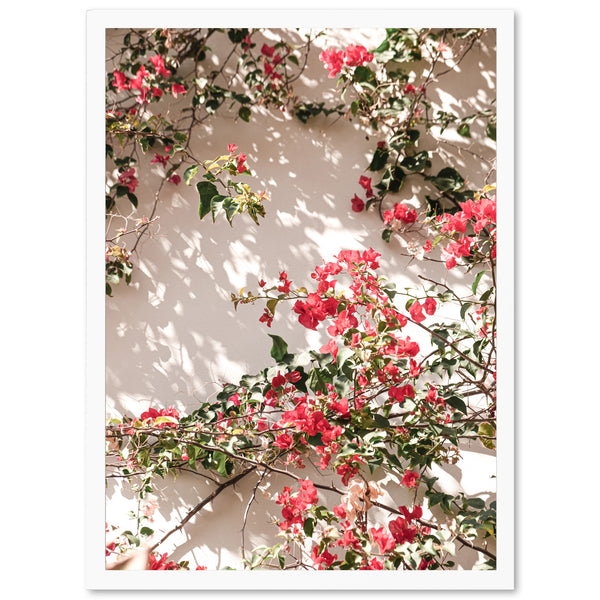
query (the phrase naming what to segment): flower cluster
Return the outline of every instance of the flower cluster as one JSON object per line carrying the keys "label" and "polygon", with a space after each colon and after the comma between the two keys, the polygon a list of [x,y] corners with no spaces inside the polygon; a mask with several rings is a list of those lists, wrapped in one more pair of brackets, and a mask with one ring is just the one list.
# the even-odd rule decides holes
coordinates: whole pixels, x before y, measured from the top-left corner
{"label": "flower cluster", "polygon": [[[487,253],[493,261],[496,257],[496,195],[489,199],[484,195],[476,195],[474,200],[470,199],[465,202],[460,203],[461,210],[453,214],[444,213],[436,218],[436,222],[446,236],[452,237],[452,241],[442,249],[442,258],[445,262],[447,268],[451,269],[457,265],[457,259],[464,257],[472,257],[474,251],[480,249],[480,235],[484,230],[489,229],[487,233],[487,242],[489,246]],[[468,228],[472,230],[473,236],[467,235]]]}
{"label": "flower cluster", "polygon": [[309,478],[301,482],[300,488],[296,494],[291,487],[285,486],[282,491],[278,496],[276,503],[282,505],[282,516],[284,520],[279,525],[281,530],[293,529],[295,531],[299,531],[305,520],[305,512],[310,505],[314,505],[317,500],[317,492],[313,483]]}
{"label": "flower cluster", "polygon": [[133,77],[128,78],[126,74],[116,68],[112,73],[113,77],[112,85],[118,93],[122,91],[133,90],[138,90],[139,94],[136,99],[139,104],[145,104],[152,98],[160,99],[165,90],[170,91],[176,99],[180,94],[185,94],[187,90],[184,85],[176,82],[171,83],[170,87],[162,82],[162,78],[167,78],[171,75],[171,71],[166,68],[164,57],[160,55],[155,55],[148,58],[154,69],[154,73],[148,71],[144,65],[140,66]]}
{"label": "flower cluster", "polygon": [[337,74],[341,72],[343,66],[356,67],[372,61],[374,57],[373,53],[369,53],[364,46],[358,46],[350,44],[345,50],[337,51],[333,49],[324,49],[318,57],[325,65],[329,72],[329,78],[334,78]]}

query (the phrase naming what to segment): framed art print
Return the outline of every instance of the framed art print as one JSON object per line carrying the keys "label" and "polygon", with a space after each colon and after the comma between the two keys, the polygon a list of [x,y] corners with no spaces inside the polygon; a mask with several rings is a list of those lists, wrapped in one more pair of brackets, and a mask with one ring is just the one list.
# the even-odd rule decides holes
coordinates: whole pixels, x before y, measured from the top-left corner
{"label": "framed art print", "polygon": [[513,14],[509,11],[298,10],[90,11],[88,15],[88,219],[86,459],[87,587],[96,589],[512,589],[514,580],[513,413]]}

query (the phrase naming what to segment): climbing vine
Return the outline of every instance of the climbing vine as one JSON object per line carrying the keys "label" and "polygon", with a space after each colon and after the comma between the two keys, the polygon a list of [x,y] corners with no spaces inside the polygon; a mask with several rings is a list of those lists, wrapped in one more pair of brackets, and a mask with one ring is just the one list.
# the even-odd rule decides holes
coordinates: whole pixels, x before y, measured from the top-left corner
{"label": "climbing vine", "polygon": [[[206,399],[187,415],[165,405],[107,421],[107,477],[126,478],[139,502],[129,530],[107,528],[107,568],[188,569],[160,552],[161,545],[230,487],[243,479],[254,482],[248,508],[261,488],[273,479],[280,488],[271,498],[280,517],[272,525],[274,544],[251,548],[244,539],[247,509],[241,533],[241,569],[360,569],[429,570],[454,568],[457,547],[469,547],[478,553],[477,569],[495,569],[496,503],[489,499],[444,493],[432,472],[433,465],[460,463],[462,442],[469,440],[494,451],[496,432],[496,208],[494,159],[481,158],[490,166],[483,189],[470,189],[465,175],[450,163],[433,171],[432,150],[421,149],[423,142],[443,144],[445,130],[469,139],[475,126],[481,127],[492,145],[497,137],[495,105],[466,116],[435,110],[429,96],[484,38],[486,29],[436,30],[387,29],[377,47],[315,48],[321,32],[308,32],[301,44],[261,42],[260,29],[160,29],[126,32],[119,51],[109,58],[107,81],[107,193],[106,286],[109,297],[120,280],[132,281],[139,242],[157,226],[160,193],[166,185],[190,185],[197,190],[199,220],[225,218],[231,225],[240,213],[257,223],[269,216],[263,203],[268,193],[252,189],[253,174],[243,150],[232,142],[216,157],[197,156],[190,148],[196,127],[226,110],[242,123],[252,120],[254,106],[290,112],[304,125],[316,117],[356,122],[376,140],[354,195],[339,211],[375,211],[382,219],[379,234],[385,242],[408,239],[407,251],[415,260],[441,262],[447,270],[460,270],[470,279],[469,295],[423,274],[421,288],[400,290],[381,271],[376,250],[341,249],[311,271],[312,289],[292,284],[297,275],[283,271],[257,283],[256,293],[246,289],[230,294],[236,310],[253,303],[265,307],[257,325],[268,331],[283,310],[296,319],[298,327],[328,332],[329,343],[311,350],[291,349],[283,338],[271,333],[271,365],[224,386],[215,399]],[[157,532],[151,526],[157,480],[188,470],[214,483],[214,489],[169,530]],[[336,100],[298,97],[293,89],[315,51],[335,89]],[[163,170],[153,198],[138,198],[142,154]],[[415,493],[410,504],[397,506],[388,497],[384,481]],[[399,192],[418,182],[418,204],[397,200]],[[179,119],[158,111],[167,97],[177,102]],[[215,61],[211,45],[218,38],[230,48]],[[327,476],[326,483],[297,473],[308,467]],[[131,567],[134,553],[143,550],[143,566]],[[428,345],[414,341],[416,332],[427,335]],[[441,306],[456,318],[439,317]],[[119,218],[126,226],[114,230]]]}

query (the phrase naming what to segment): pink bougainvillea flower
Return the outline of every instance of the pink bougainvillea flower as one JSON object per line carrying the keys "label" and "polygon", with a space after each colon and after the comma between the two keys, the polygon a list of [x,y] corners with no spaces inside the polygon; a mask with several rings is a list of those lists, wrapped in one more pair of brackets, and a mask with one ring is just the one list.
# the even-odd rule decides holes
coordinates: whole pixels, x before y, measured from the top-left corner
{"label": "pink bougainvillea flower", "polygon": [[406,520],[400,517],[397,518],[389,523],[389,529],[396,542],[400,544],[407,542],[412,543],[417,533],[417,529],[414,524],[409,526]]}
{"label": "pink bougainvillea flower", "polygon": [[273,316],[266,307],[263,314],[259,319],[259,323],[260,322],[266,323],[267,327],[271,327],[271,325],[273,321]]}
{"label": "pink bougainvillea flower", "polygon": [[136,89],[141,90],[143,86],[143,79],[150,74],[143,65],[138,69],[135,78],[131,79],[129,83],[131,89]]}
{"label": "pink bougainvillea flower", "polygon": [[242,39],[241,43],[243,50],[248,50],[251,46],[251,37],[249,33],[244,39]]}
{"label": "pink bougainvillea flower", "polygon": [[409,312],[414,322],[419,323],[425,320],[425,316],[422,311],[423,307],[417,300],[410,306]]}
{"label": "pink bougainvillea flower", "polygon": [[374,55],[368,52],[364,46],[359,46],[349,45],[346,49],[345,54],[346,64],[349,66],[362,66],[365,62],[369,62],[373,60]]}
{"label": "pink bougainvillea flower", "polygon": [[361,199],[355,194],[353,198],[351,200],[352,206],[352,210],[355,212],[361,212],[365,209],[365,204],[363,200]]}
{"label": "pink bougainvillea flower", "polygon": [[149,58],[150,61],[153,65],[158,75],[160,75],[164,77],[168,77],[171,73],[165,66],[163,57],[160,55],[156,55]]}
{"label": "pink bougainvillea flower", "polygon": [[383,563],[375,557],[374,557],[369,561],[367,569],[365,570],[383,570]]}
{"label": "pink bougainvillea flower", "polygon": [[171,90],[174,97],[177,98],[179,94],[185,94],[187,91],[184,85],[178,84],[173,84]]}
{"label": "pink bougainvillea flower", "polygon": [[245,163],[246,159],[246,155],[240,153],[237,164],[237,171],[238,173],[242,173],[246,171],[248,169],[247,168],[244,163]]}
{"label": "pink bougainvillea flower", "polygon": [[135,170],[133,167],[124,171],[120,174],[118,178],[120,183],[128,187],[129,193],[134,193],[137,186],[139,182],[135,176]]}
{"label": "pink bougainvillea flower", "polygon": [[366,190],[366,194],[367,198],[375,197],[374,196],[374,194],[372,190],[371,183],[371,178],[363,175],[364,176],[360,176],[358,184]]}
{"label": "pink bougainvillea flower", "polygon": [[410,384],[406,384],[403,386],[391,386],[388,390],[388,397],[399,402],[403,402],[406,397],[414,398],[414,389]]}
{"label": "pink bougainvillea flower", "polygon": [[286,384],[286,380],[285,376],[281,375],[279,371],[278,370],[278,374],[272,379],[271,384],[273,388],[278,388]]}
{"label": "pink bougainvillea flower", "polygon": [[423,515],[422,509],[420,505],[415,505],[414,509],[411,511],[405,506],[398,507],[401,513],[402,513],[405,519],[409,522],[413,520],[420,519]]}
{"label": "pink bougainvillea flower", "polygon": [[406,470],[403,476],[401,483],[409,488],[417,486],[417,480],[421,477],[417,472]]}
{"label": "pink bougainvillea flower", "polygon": [[278,435],[276,439],[273,443],[281,449],[285,450],[291,448],[293,445],[293,439],[287,432],[282,434]]}
{"label": "pink bougainvillea flower", "polygon": [[320,570],[324,569],[323,564],[326,567],[330,567],[333,562],[337,559],[337,554],[333,555],[326,549],[319,553],[319,545],[314,546],[311,552],[311,558],[315,566]]}
{"label": "pink bougainvillea flower", "polygon": [[275,53],[275,46],[269,46],[266,43],[262,45],[261,52],[264,56],[273,57],[274,51]]}
{"label": "pink bougainvillea flower", "polygon": [[163,90],[157,87],[153,87],[155,88],[152,88],[152,96],[156,97],[161,98],[163,94]]}
{"label": "pink bougainvillea flower", "polygon": [[411,378],[418,378],[421,373],[421,368],[419,364],[413,359],[412,358],[410,359],[409,376]]}
{"label": "pink bougainvillea flower", "polygon": [[411,84],[407,84],[404,89],[404,93],[413,93],[413,95],[416,91],[416,88]]}
{"label": "pink bougainvillea flower", "polygon": [[395,548],[396,543],[394,539],[384,527],[377,528],[371,528],[369,532],[369,536],[373,545],[376,543],[379,547],[381,554],[385,554],[388,550]]}
{"label": "pink bougainvillea flower", "polygon": [[151,162],[151,164],[155,163],[159,163],[163,165],[164,166],[166,166],[169,157],[167,156],[163,156],[159,154],[155,153],[154,158]]}
{"label": "pink bougainvillea flower", "polygon": [[354,328],[358,326],[358,320],[352,313],[353,306],[349,309],[342,310],[338,315],[337,319],[326,329],[331,336],[339,335],[343,335],[346,330],[350,328]]}
{"label": "pink bougainvillea flower", "polygon": [[231,154],[235,153],[238,148],[238,146],[237,145],[232,143],[233,144],[228,144],[228,152]]}
{"label": "pink bougainvillea flower", "polygon": [[117,92],[129,89],[130,87],[125,74],[117,70],[113,71],[114,80],[112,85],[117,88]]}
{"label": "pink bougainvillea flower", "polygon": [[429,253],[431,252],[433,248],[432,243],[430,240],[427,240],[423,247],[424,252]]}
{"label": "pink bougainvillea flower", "polygon": [[336,362],[338,351],[338,347],[336,342],[332,337],[326,345],[322,346],[319,350],[319,352],[324,354],[328,353],[332,354],[334,358],[334,362]]}
{"label": "pink bougainvillea flower", "polygon": [[319,56],[319,60],[324,63],[326,67],[329,71],[329,78],[334,78],[336,74],[340,73],[344,63],[344,58],[345,54],[344,51],[337,51],[333,49],[323,50]]}
{"label": "pink bougainvillea flower", "polygon": [[180,183],[181,179],[181,178],[178,174],[174,173],[168,180],[168,182],[178,185]]}
{"label": "pink bougainvillea flower", "polygon": [[423,307],[425,311],[428,315],[432,315],[435,313],[437,305],[436,300],[432,298],[428,298],[423,302]]}

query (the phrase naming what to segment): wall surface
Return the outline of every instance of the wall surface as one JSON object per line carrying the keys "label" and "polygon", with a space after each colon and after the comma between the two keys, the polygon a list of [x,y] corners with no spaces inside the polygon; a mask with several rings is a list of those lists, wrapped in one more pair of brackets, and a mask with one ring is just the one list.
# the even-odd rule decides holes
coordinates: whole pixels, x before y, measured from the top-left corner
{"label": "wall surface", "polygon": [[[298,327],[295,313],[281,307],[270,329],[257,321],[264,308],[258,305],[234,308],[229,296],[244,287],[257,292],[259,278],[273,284],[283,269],[295,284],[311,287],[310,270],[344,249],[374,249],[382,254],[380,271],[400,287],[422,286],[423,263],[409,255],[411,236],[386,244],[381,238],[382,223],[375,212],[357,214],[350,210],[350,197],[362,192],[357,180],[364,173],[377,140],[361,124],[346,118],[318,117],[305,124],[286,112],[255,109],[248,124],[226,113],[208,121],[191,142],[192,154],[205,160],[226,153],[227,143],[237,143],[255,177],[248,181],[254,190],[267,190],[266,217],[258,227],[245,214],[236,217],[231,228],[223,217],[213,224],[210,218],[198,220],[198,195],[193,186],[165,184],[156,209],[160,219],[132,258],[135,265],[132,284],[114,286],[114,297],[106,300],[106,407],[108,418],[119,414],[140,415],[145,409],[172,406],[185,413],[195,409],[201,400],[214,396],[225,382],[237,382],[243,373],[256,373],[271,364],[269,332],[284,337],[293,353],[326,344],[326,333]],[[271,523],[279,514],[278,507],[268,496],[279,487],[267,482],[250,507],[247,524],[242,533],[243,516],[257,479],[230,488],[181,532],[173,536],[159,549],[175,560],[190,560],[192,569],[199,563],[211,569],[239,568],[243,532],[246,549],[270,541],[278,528]],[[435,109],[451,111],[462,117],[487,108],[495,94],[495,37],[490,31],[480,46],[466,56],[454,73],[446,75],[442,93],[429,98]],[[454,128],[444,132],[442,144],[424,136],[419,149],[432,151],[433,170],[450,163],[468,178],[467,186],[475,190],[495,181],[495,146],[476,122],[470,140],[457,135]],[[458,465],[433,469],[445,491],[495,497],[495,456],[476,442],[462,448],[462,460]],[[190,474],[162,481],[153,528],[159,533],[172,527],[208,490],[211,482]],[[108,224],[111,231],[149,213],[163,172],[161,165],[151,165],[136,191],[141,203],[135,214],[129,211],[126,200],[119,207],[125,218],[115,218]],[[314,51],[308,69],[295,88],[297,96],[334,98],[334,85]],[[111,478],[107,488],[107,522],[127,529],[127,511],[137,507],[125,482]],[[361,43],[375,48],[383,32],[375,30],[335,30],[315,42],[319,48]],[[427,276],[465,291],[470,283],[458,273],[427,263]],[[418,197],[424,197],[430,184],[422,181],[403,187],[396,198],[419,208]],[[390,502],[408,503],[408,495],[391,479],[385,483]],[[107,57],[118,48],[124,32],[112,31],[107,41]],[[462,551],[459,568],[470,569],[479,557],[473,551]],[[181,104],[172,98],[159,107],[165,115],[176,115]],[[413,336],[425,348],[429,340]],[[300,473],[318,479],[320,473]],[[288,32],[292,40],[299,34]]]}

